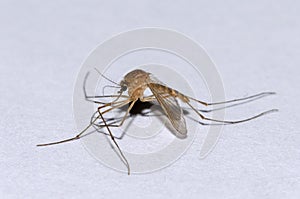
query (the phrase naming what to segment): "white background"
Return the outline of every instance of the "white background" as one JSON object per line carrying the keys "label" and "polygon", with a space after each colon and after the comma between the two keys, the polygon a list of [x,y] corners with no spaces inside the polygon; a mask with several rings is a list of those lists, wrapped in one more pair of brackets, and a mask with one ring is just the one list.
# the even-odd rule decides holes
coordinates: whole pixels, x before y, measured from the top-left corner
{"label": "white background", "polygon": [[[0,198],[7,198],[84,198],[123,198],[217,198],[300,198],[300,160],[299,107],[298,103],[299,93],[298,79],[300,75],[299,64],[300,33],[299,18],[300,5],[298,1],[238,1],[176,1],[88,1],[0,1],[0,131],[1,135],[0,156]],[[73,118],[72,101],[73,87],[81,64],[95,46],[109,37],[122,31],[147,26],[153,26],[174,29],[189,36],[205,47],[221,73],[228,99],[264,91],[275,91],[279,94],[226,111],[228,118],[236,119],[251,115],[270,108],[279,108],[280,112],[248,123],[224,127],[221,137],[216,147],[207,158],[202,160],[198,158],[201,144],[205,136],[200,134],[186,154],[171,166],[153,173],[128,176],[104,166],[90,156],[80,143],[76,142],[42,149],[34,146],[42,141],[69,137],[75,134],[76,130]]]}

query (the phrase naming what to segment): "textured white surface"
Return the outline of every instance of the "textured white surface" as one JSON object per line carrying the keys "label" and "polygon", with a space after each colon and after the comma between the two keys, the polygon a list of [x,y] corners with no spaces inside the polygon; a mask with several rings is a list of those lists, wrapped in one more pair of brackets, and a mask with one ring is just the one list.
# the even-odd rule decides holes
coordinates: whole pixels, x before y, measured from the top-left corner
{"label": "textured white surface", "polygon": [[[65,198],[69,197],[76,198],[120,198],[126,196],[130,198],[220,198],[300,198],[300,162],[299,107],[298,102],[300,94],[298,83],[300,58],[299,53],[300,46],[299,1],[252,1],[248,4],[240,1],[210,1],[205,3],[180,1],[176,4],[171,1],[76,1],[71,2],[51,1],[0,1],[0,95],[0,138],[1,142],[0,149],[0,198]],[[271,108],[279,108],[281,112],[244,124],[225,127],[219,142],[213,152],[204,160],[198,159],[200,145],[205,135],[199,135],[188,152],[174,164],[165,169],[149,174],[128,176],[105,167],[89,156],[80,143],[76,142],[47,148],[36,148],[34,145],[42,141],[69,137],[76,130],[72,114],[72,99],[73,87],[80,65],[90,51],[100,42],[119,32],[145,26],[156,26],[174,29],[184,33],[203,45],[217,65],[223,79],[227,97],[231,98],[268,90],[279,92],[277,96],[267,98],[227,111],[227,117],[234,119],[253,114]]]}

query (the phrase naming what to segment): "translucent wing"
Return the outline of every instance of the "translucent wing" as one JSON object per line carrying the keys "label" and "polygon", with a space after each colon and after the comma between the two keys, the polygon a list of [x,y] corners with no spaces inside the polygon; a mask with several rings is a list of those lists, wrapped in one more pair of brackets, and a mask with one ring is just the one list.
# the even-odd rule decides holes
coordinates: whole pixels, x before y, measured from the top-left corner
{"label": "translucent wing", "polygon": [[149,87],[166,114],[174,128],[180,133],[180,135],[185,137],[187,133],[186,124],[184,117],[183,112],[178,102],[175,97],[171,96],[169,92],[171,89],[152,77],[150,82],[148,84]]}

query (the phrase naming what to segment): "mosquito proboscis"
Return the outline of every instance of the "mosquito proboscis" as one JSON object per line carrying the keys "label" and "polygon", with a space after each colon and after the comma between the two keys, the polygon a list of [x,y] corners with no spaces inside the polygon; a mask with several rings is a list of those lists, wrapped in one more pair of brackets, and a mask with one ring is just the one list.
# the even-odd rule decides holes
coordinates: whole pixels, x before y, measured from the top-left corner
{"label": "mosquito proboscis", "polygon": [[[167,86],[152,75],[152,74],[140,69],[134,70],[126,74],[121,82],[117,83],[107,78],[96,69],[95,69],[101,76],[113,83],[120,89],[117,95],[112,95],[88,96],[84,87],[84,92],[86,100],[96,103],[100,105],[97,110],[98,116],[97,116],[91,120],[90,124],[74,137],[56,142],[36,145],[39,146],[44,146],[53,145],[80,139],[87,130],[96,123],[99,118],[102,122],[102,124],[96,126],[106,128],[119,153],[121,159],[127,167],[128,175],[130,174],[130,168],[129,163],[115,139],[109,127],[118,127],[122,126],[130,111],[138,100],[142,102],[148,102],[157,101],[162,108],[167,117],[174,128],[181,136],[186,137],[187,131],[186,123],[182,109],[178,102],[177,98],[189,106],[202,120],[213,121],[222,124],[234,124],[249,121],[269,113],[278,111],[278,109],[272,109],[251,117],[245,119],[232,121],[226,120],[220,120],[209,118],[205,116],[191,104],[191,101],[201,104],[205,106],[217,105],[242,101],[249,100],[275,94],[275,92],[264,92],[254,95],[242,98],[227,101],[210,103],[193,98]],[[103,115],[117,108],[120,108],[129,104],[130,104],[126,112],[119,123],[120,124],[108,124]],[[108,103],[94,100],[92,100],[98,98],[115,98],[114,100]],[[144,91],[149,88],[153,95],[144,96]],[[88,72],[83,83],[85,85],[88,74]],[[123,94],[127,91],[127,95]]]}

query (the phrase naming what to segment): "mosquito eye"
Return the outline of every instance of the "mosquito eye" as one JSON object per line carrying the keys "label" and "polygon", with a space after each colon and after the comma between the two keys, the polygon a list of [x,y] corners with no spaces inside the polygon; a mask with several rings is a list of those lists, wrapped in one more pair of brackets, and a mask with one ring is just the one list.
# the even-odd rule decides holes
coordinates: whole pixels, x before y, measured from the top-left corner
{"label": "mosquito eye", "polygon": [[122,91],[126,91],[127,90],[127,86],[124,86],[124,84],[121,88]]}

